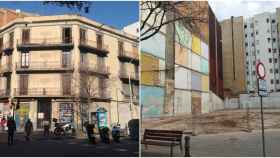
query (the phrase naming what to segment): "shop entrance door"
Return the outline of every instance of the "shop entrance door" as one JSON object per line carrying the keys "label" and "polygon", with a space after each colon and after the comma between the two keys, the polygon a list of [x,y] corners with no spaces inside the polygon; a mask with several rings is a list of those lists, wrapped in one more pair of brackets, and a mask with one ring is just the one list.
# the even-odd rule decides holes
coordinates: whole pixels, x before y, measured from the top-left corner
{"label": "shop entrance door", "polygon": [[41,99],[43,100],[38,100],[38,106],[37,121],[37,127],[38,129],[42,129],[43,127],[43,121],[46,120],[50,122],[51,124],[51,100],[49,99]]}

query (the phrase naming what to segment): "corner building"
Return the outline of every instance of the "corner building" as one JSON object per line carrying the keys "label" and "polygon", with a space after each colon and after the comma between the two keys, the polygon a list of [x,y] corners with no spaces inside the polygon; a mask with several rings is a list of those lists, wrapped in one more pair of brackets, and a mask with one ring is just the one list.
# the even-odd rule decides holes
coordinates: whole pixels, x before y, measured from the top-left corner
{"label": "corner building", "polygon": [[[82,125],[84,121],[89,121],[96,124],[111,127],[111,124],[119,122],[124,129],[127,125],[127,122],[134,118],[139,118],[138,113],[139,109],[138,102],[138,87],[139,83],[138,68],[139,63],[137,38],[133,36],[86,18],[76,15],[58,15],[56,16],[33,16],[17,18],[0,28],[0,38],[1,62],[0,71],[1,75],[0,80],[0,110],[3,117],[10,115],[14,115],[18,128],[22,129],[26,119],[29,118],[33,121],[35,129],[42,129],[42,120],[48,120],[51,122],[53,118],[57,118],[59,122],[72,122],[76,128]],[[12,102],[18,103],[18,107],[11,107]],[[102,120],[98,117],[102,113]]]}

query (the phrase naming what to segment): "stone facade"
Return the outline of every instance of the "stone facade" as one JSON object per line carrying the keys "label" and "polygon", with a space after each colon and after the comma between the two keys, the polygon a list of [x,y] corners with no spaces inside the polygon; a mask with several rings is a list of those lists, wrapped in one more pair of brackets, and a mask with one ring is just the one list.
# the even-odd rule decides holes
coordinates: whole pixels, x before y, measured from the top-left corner
{"label": "stone facade", "polygon": [[[62,122],[71,120],[77,126],[88,120],[92,122],[96,122],[96,117],[100,109],[107,117],[106,125],[111,128],[111,124],[119,122],[124,129],[127,125],[127,122],[133,118],[139,118],[138,93],[138,87],[139,83],[138,70],[139,59],[138,54],[138,45],[137,38],[133,36],[86,18],[76,15],[62,15],[58,16],[34,16],[19,18],[0,28],[1,64],[0,68],[1,76],[0,80],[1,94],[0,93],[2,107],[10,107],[12,102],[19,103],[19,108],[13,112],[18,125],[28,117],[33,121],[37,129],[41,128],[41,123],[43,118],[50,121],[55,118]],[[5,115],[9,115],[7,111]]]}

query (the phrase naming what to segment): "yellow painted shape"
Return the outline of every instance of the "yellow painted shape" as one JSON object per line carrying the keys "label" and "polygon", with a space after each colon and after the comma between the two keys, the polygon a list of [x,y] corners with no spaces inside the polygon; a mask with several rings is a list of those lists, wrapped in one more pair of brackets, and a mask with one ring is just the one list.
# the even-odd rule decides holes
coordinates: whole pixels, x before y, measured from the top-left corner
{"label": "yellow painted shape", "polygon": [[141,53],[141,83],[147,85],[154,85],[158,83],[159,81],[159,59],[156,58],[150,55],[143,53]]}
{"label": "yellow painted shape", "polygon": [[200,55],[201,53],[201,42],[199,38],[193,35],[192,36],[192,51],[195,53]]}
{"label": "yellow painted shape", "polygon": [[209,91],[209,76],[202,75],[201,82],[202,82],[201,86],[202,84],[202,90],[205,91]]}

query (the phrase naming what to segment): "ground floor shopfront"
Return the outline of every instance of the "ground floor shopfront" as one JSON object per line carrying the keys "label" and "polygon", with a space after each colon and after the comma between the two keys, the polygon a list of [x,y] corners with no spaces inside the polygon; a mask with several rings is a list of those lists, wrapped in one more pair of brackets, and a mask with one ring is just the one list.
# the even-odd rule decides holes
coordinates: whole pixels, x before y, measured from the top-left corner
{"label": "ground floor shopfront", "polygon": [[96,124],[96,126],[106,126],[110,128],[113,126],[111,124],[120,123],[122,128],[127,128],[128,121],[134,118],[139,118],[137,115],[139,111],[138,106],[130,106],[130,104],[125,102],[117,103],[113,101],[107,102],[93,102],[89,104],[78,102],[76,102],[71,99],[63,99],[41,98],[34,99],[19,99],[17,109],[11,108],[11,101],[5,100],[0,102],[0,120],[4,117],[13,116],[16,122],[17,128],[20,131],[24,129],[25,121],[29,118],[33,122],[34,130],[39,130],[43,129],[43,121],[47,120],[52,123],[52,128],[54,128],[54,124],[52,120],[55,118],[58,122],[65,123],[71,123],[76,128],[80,128],[85,121]]}

